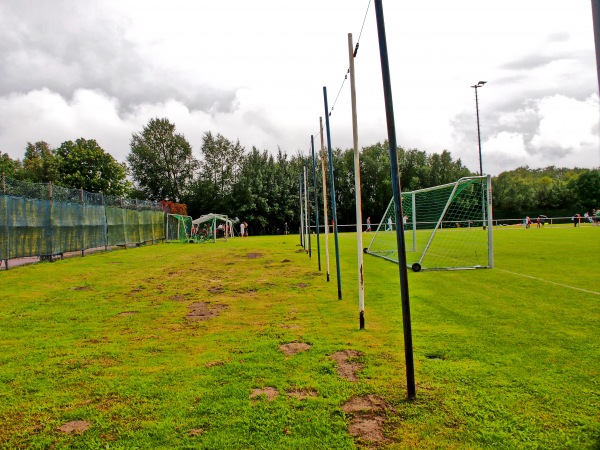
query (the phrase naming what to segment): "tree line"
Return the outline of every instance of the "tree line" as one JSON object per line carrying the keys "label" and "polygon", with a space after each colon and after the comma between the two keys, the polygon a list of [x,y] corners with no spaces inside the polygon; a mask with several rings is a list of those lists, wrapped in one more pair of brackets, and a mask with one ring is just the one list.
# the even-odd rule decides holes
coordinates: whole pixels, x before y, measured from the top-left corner
{"label": "tree line", "polygon": [[[247,151],[240,143],[209,131],[203,134],[198,156],[194,155],[192,146],[167,118],[153,118],[138,132],[132,134],[127,163],[119,163],[93,140],[79,139],[62,143],[56,150],[44,142],[27,143],[23,160],[13,160],[6,154],[0,154],[0,170],[10,177],[33,182],[51,182],[58,185],[113,195],[187,204],[187,213],[193,217],[208,213],[221,213],[248,222],[252,234],[275,234],[283,231],[286,223],[290,230],[299,229],[299,178],[305,166],[308,170],[310,198],[313,204],[312,158],[298,152],[291,156],[281,149],[274,154],[253,147]],[[530,215],[574,212],[600,207],[600,174],[599,170],[558,168],[532,169],[522,167],[493,177],[494,216],[498,218],[512,218]],[[398,159],[402,190],[409,191],[444,184],[475,174],[444,150],[441,154],[412,149],[398,148]],[[362,208],[364,217],[370,216],[373,224],[380,220],[392,195],[388,141],[361,148],[360,156]],[[338,220],[339,224],[355,224],[354,150],[336,148],[332,153]],[[315,155],[318,202],[322,204],[320,151]]]}

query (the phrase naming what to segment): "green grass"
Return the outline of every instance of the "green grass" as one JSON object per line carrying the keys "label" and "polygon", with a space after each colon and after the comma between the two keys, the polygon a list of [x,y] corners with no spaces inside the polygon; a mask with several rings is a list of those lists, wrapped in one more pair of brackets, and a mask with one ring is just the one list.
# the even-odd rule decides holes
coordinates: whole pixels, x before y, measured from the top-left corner
{"label": "green grass", "polygon": [[[495,232],[495,270],[409,273],[418,400],[406,401],[402,323],[397,265],[365,254],[365,331],[358,330],[356,259],[353,234],[340,234],[343,299],[338,301],[334,252],[332,247],[331,283],[319,270],[314,238],[312,261],[300,250],[298,236],[256,237],[203,244],[165,244],[16,268],[1,272],[0,326],[0,447],[4,448],[65,448],[348,449],[360,446],[348,432],[350,418],[340,407],[355,395],[376,394],[387,402],[386,448],[502,448],[561,449],[600,448],[600,228],[503,230]],[[340,378],[329,355],[342,349],[360,350],[363,366],[356,384]],[[229,306],[220,316],[204,322],[187,321],[188,306],[196,301]],[[295,341],[312,344],[311,350],[288,357],[279,351],[278,345]],[[66,434],[57,429],[70,420],[87,420],[92,426],[82,434]],[[253,388],[275,387],[280,395],[269,403],[266,399],[249,400]],[[296,389],[314,390],[318,396],[299,400],[285,394]]]}

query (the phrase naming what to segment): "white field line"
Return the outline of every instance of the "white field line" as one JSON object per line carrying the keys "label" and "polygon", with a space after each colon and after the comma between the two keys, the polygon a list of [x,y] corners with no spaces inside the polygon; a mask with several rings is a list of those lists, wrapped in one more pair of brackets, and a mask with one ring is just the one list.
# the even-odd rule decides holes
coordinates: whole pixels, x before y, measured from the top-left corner
{"label": "white field line", "polygon": [[575,290],[591,294],[600,295],[600,292],[597,292],[584,289],[564,284],[558,283],[540,278],[532,276],[509,271],[504,269],[499,269],[495,269],[501,271],[511,274],[521,276],[527,278],[532,279],[559,286]]}

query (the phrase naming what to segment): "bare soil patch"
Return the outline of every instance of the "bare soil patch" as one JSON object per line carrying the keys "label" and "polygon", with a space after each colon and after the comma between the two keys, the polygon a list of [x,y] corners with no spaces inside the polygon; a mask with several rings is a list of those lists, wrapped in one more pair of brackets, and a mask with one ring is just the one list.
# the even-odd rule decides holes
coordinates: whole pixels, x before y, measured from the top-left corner
{"label": "bare soil patch", "polygon": [[302,400],[302,399],[311,398],[317,397],[317,393],[315,390],[311,389],[303,389],[301,390],[295,390],[289,391],[288,390],[287,395]]}
{"label": "bare soil patch", "polygon": [[226,309],[227,309],[227,305],[221,304],[212,304],[204,302],[195,302],[188,306],[189,311],[185,318],[191,321],[202,321],[209,320],[218,316]]}
{"label": "bare soil patch", "polygon": [[184,295],[175,295],[170,297],[170,299],[174,301],[182,301],[186,298],[185,297]]}
{"label": "bare soil patch", "polygon": [[283,344],[278,347],[284,354],[288,356],[293,355],[297,353],[306,351],[313,347],[309,344],[296,342],[292,342],[294,343]]}
{"label": "bare soil patch", "polygon": [[188,433],[189,433],[190,436],[197,436],[201,435],[204,431],[205,430],[199,429],[190,429]]}
{"label": "bare soil patch", "polygon": [[90,286],[77,286],[79,287],[74,287],[73,290],[78,291],[91,291],[94,289]]}
{"label": "bare soil patch", "polygon": [[260,253],[250,253],[245,256],[250,259],[255,259],[262,258],[264,255]]}
{"label": "bare soil patch", "polygon": [[133,315],[138,314],[138,311],[126,311],[118,314],[118,316],[129,316]]}
{"label": "bare soil patch", "polygon": [[363,366],[357,362],[352,360],[362,355],[362,353],[358,351],[354,350],[342,350],[331,355],[332,359],[337,362],[337,369],[338,373],[341,377],[353,382],[357,382],[356,372],[360,370]]}
{"label": "bare soil patch", "polygon": [[349,427],[349,433],[356,438],[358,443],[377,446],[389,442],[385,437],[383,433],[383,429],[386,423],[385,411],[387,407],[386,402],[380,397],[373,395],[366,395],[368,396],[353,397],[342,406],[342,410],[347,414],[351,416],[351,421]]}
{"label": "bare soil patch", "polygon": [[264,395],[268,403],[278,396],[279,393],[275,388],[271,387],[266,387],[258,389],[260,388],[253,389],[251,393],[249,398],[252,400]]}
{"label": "bare soil patch", "polygon": [[280,262],[285,263],[289,263],[292,261],[288,259],[285,259]]}
{"label": "bare soil patch", "polygon": [[82,433],[91,427],[90,423],[86,421],[70,421],[58,428],[58,430],[65,433],[69,433],[80,434]]}
{"label": "bare soil patch", "polygon": [[224,288],[221,286],[216,286],[208,289],[208,292],[214,295],[220,294],[224,292]]}

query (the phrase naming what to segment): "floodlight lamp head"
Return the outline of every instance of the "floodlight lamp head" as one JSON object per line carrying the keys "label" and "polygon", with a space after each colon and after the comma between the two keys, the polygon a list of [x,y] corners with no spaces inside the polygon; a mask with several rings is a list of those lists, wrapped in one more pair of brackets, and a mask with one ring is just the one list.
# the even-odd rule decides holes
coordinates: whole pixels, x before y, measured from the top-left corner
{"label": "floodlight lamp head", "polygon": [[481,87],[488,82],[484,81],[479,81],[478,84],[479,87]]}

